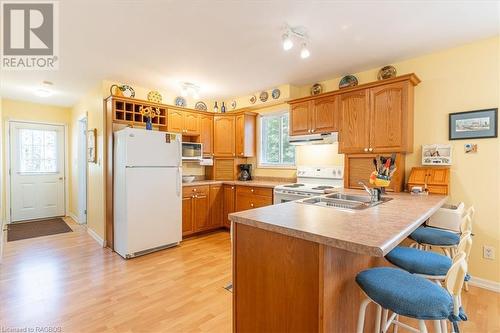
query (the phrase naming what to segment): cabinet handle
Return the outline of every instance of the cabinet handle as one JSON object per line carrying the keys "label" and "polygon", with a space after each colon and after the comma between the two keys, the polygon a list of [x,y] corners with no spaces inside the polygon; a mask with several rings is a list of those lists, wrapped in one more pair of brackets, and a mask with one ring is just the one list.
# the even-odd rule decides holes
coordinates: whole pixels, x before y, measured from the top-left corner
{"label": "cabinet handle", "polygon": [[252,187],[251,192],[254,192],[254,189]]}
{"label": "cabinet handle", "polygon": [[315,131],[315,129],[312,129],[311,132],[314,133]]}
{"label": "cabinet handle", "polygon": [[193,191],[196,192],[198,190],[195,188],[193,188]]}
{"label": "cabinet handle", "polygon": [[364,148],[364,152],[368,152],[368,148]]}
{"label": "cabinet handle", "polygon": [[369,148],[369,151],[372,152],[373,150],[373,148]]}
{"label": "cabinet handle", "polygon": [[231,189],[234,190],[234,186],[232,186]]}
{"label": "cabinet handle", "polygon": [[252,203],[249,205],[252,207],[254,207],[254,204]]}

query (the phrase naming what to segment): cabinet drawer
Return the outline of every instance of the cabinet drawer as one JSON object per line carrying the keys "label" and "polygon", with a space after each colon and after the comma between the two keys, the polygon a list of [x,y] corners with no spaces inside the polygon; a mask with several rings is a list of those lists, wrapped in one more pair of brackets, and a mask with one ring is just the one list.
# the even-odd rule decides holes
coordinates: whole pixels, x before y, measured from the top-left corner
{"label": "cabinet drawer", "polygon": [[240,211],[257,208],[272,205],[272,197],[267,196],[257,195],[246,193],[237,192],[236,197],[236,211]]}
{"label": "cabinet drawer", "polygon": [[183,197],[189,196],[193,194],[208,195],[209,190],[209,186],[207,185],[204,185],[200,186],[188,186],[183,187]]}
{"label": "cabinet drawer", "polygon": [[237,193],[253,195],[265,196],[270,197],[272,198],[273,194],[273,189],[271,188],[259,187],[247,186],[243,185],[242,187],[241,185],[236,187]]}
{"label": "cabinet drawer", "polygon": [[428,187],[429,193],[434,194],[438,194],[447,195],[448,193],[448,186],[442,185],[428,185]]}

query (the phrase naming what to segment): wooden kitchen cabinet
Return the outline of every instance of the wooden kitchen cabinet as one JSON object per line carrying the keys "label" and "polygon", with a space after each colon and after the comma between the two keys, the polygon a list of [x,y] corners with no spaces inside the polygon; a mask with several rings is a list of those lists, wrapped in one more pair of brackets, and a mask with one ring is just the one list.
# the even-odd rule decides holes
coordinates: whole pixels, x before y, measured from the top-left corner
{"label": "wooden kitchen cabinet", "polygon": [[414,186],[418,186],[424,188],[427,186],[427,188],[430,194],[437,194],[448,195],[450,192],[450,169],[445,167],[413,167],[410,173],[408,181],[407,187],[410,192]]}
{"label": "wooden kitchen cabinet", "polygon": [[340,123],[340,113],[338,101],[340,99],[335,95],[316,100],[308,101],[295,104],[292,104],[290,112],[290,131],[291,135],[302,135],[328,133],[338,131]]}
{"label": "wooden kitchen cabinet", "polygon": [[344,153],[349,153],[368,152],[369,148],[370,131],[369,106],[369,95],[367,90],[361,90],[340,95],[340,105],[342,121],[340,131],[340,137],[339,152]]}
{"label": "wooden kitchen cabinet", "polygon": [[203,156],[212,156],[213,152],[213,117],[206,115],[200,115],[199,118],[200,131],[199,142],[203,144]]}
{"label": "wooden kitchen cabinet", "polygon": [[184,237],[197,232],[209,229],[211,226],[209,204],[209,186],[206,185],[202,186],[191,186],[183,188],[182,213],[182,232]]}
{"label": "wooden kitchen cabinet", "polygon": [[228,214],[235,212],[235,202],[236,186],[234,185],[223,185],[223,226],[229,229],[231,224],[228,218]]}
{"label": "wooden kitchen cabinet", "polygon": [[221,116],[214,116],[213,125],[213,130],[214,134],[213,141],[214,144],[213,151],[214,156],[219,157],[233,157],[236,155],[235,148],[235,117],[231,115],[223,115]]}
{"label": "wooden kitchen cabinet", "polygon": [[168,131],[180,133],[184,135],[200,135],[199,118],[199,114],[192,112],[188,112],[172,109],[168,109],[168,120],[167,125]]}
{"label": "wooden kitchen cabinet", "polygon": [[235,206],[237,211],[241,211],[251,209],[267,206],[273,204],[273,191],[271,188],[267,188],[244,186],[236,186],[236,202]]}
{"label": "wooden kitchen cabinet", "polygon": [[210,185],[209,189],[210,207],[210,223],[209,225],[211,229],[221,227],[224,221],[223,213],[224,201],[224,196],[223,185]]}
{"label": "wooden kitchen cabinet", "polygon": [[293,104],[291,106],[289,119],[290,127],[290,135],[305,135],[310,134],[311,122],[311,113],[310,111],[312,103],[311,101],[306,101],[301,103]]}
{"label": "wooden kitchen cabinet", "polygon": [[252,113],[244,113],[242,114],[238,114],[235,118],[235,150],[236,156],[241,157],[251,157],[255,156],[256,144],[255,140],[256,126],[256,115]]}
{"label": "wooden kitchen cabinet", "polygon": [[215,157],[213,162],[213,166],[208,169],[208,173],[211,179],[218,180],[234,180],[238,178],[239,170],[239,164],[247,163],[246,159],[242,158],[223,158]]}
{"label": "wooden kitchen cabinet", "polygon": [[[364,183],[368,186],[370,186],[369,182],[369,178],[372,172],[375,171],[375,167],[373,163],[373,158],[376,158],[377,154],[346,154],[344,158],[344,188],[360,189],[364,189],[359,183],[360,181]],[[400,192],[404,190],[405,166],[405,154],[396,154],[396,171],[391,182],[390,186],[386,188],[387,191]]]}

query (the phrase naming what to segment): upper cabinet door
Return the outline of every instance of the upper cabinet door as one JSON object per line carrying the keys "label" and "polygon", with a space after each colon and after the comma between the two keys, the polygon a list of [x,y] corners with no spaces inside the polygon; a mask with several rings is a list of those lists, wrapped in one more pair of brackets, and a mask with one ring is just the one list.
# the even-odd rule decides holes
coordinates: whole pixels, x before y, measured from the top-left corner
{"label": "upper cabinet door", "polygon": [[311,128],[311,114],[310,109],[313,102],[307,101],[299,103],[292,105],[290,111],[290,135],[303,135],[310,134]]}
{"label": "upper cabinet door", "polygon": [[256,119],[256,115],[246,114],[240,114],[235,117],[235,148],[236,156],[241,157],[251,157],[255,156],[255,137]]}
{"label": "upper cabinet door", "polygon": [[362,90],[343,94],[339,96],[340,100],[341,119],[340,138],[339,152],[344,153],[349,153],[368,152],[370,147],[369,144],[370,119],[369,104],[369,95],[367,90]]}
{"label": "upper cabinet door", "polygon": [[323,133],[334,132],[339,130],[340,118],[339,102],[339,98],[338,94],[333,96],[324,98],[314,101],[314,107],[312,110],[312,116],[313,124],[312,129],[313,133]]}
{"label": "upper cabinet door", "polygon": [[370,123],[371,127],[370,136],[370,146],[374,152],[403,152],[407,150],[407,130],[406,125],[408,121],[407,103],[408,89],[408,82],[399,82],[391,84],[377,87],[370,89]]}
{"label": "upper cabinet door", "polygon": [[169,108],[168,113],[168,120],[167,125],[168,131],[182,133],[184,129],[184,115],[182,111],[174,110],[170,110]]}
{"label": "upper cabinet door", "polygon": [[212,155],[213,151],[213,117],[209,116],[202,115],[199,116],[200,132],[200,141],[203,145],[203,155]]}
{"label": "upper cabinet door", "polygon": [[199,126],[199,115],[195,113],[185,112],[184,115],[184,127],[185,133],[196,135],[200,133]]}
{"label": "upper cabinet door", "polygon": [[235,120],[234,116],[214,116],[214,155],[222,157],[235,157]]}

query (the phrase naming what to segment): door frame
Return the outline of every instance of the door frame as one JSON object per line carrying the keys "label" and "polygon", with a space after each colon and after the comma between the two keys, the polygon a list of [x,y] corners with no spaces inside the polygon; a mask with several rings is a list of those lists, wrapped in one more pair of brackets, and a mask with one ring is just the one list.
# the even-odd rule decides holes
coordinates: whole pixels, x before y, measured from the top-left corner
{"label": "door frame", "polygon": [[[87,151],[88,119],[86,115],[78,119],[77,151],[77,168],[78,200],[77,205],[78,205],[76,222],[79,224],[87,224],[88,214],[88,174]],[[85,213],[82,213],[82,202],[83,196],[85,199]],[[81,191],[82,187],[84,190],[84,196],[81,195]],[[82,185],[82,177],[84,174],[84,181]],[[84,170],[81,169],[82,164],[84,164]],[[82,216],[86,217],[84,222]],[[82,129],[85,132],[82,136]],[[80,159],[83,158],[83,161]]]}
{"label": "door frame", "polygon": [[67,212],[69,211],[69,192],[68,171],[69,159],[68,134],[68,125],[64,123],[37,121],[32,121],[21,119],[7,119],[4,124],[5,134],[5,172],[6,176],[5,179],[6,211],[6,223],[9,224],[13,223],[11,219],[11,146],[11,123],[22,123],[44,125],[63,126],[64,136],[64,184],[64,216],[67,216]]}

